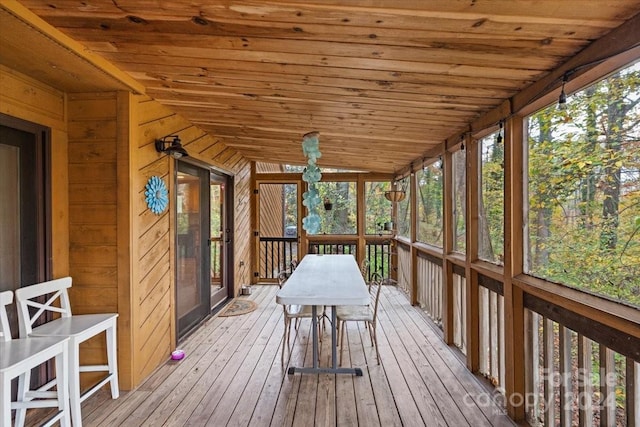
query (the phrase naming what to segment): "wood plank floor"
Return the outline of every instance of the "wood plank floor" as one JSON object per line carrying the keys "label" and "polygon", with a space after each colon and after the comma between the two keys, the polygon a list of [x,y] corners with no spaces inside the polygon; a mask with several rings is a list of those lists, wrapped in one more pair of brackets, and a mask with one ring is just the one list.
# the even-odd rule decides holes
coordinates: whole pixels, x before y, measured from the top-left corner
{"label": "wood plank floor", "polygon": [[[214,316],[179,346],[187,353],[180,362],[168,361],[134,391],[122,392],[119,399],[111,400],[107,389],[103,389],[82,404],[84,426],[400,426],[514,426],[512,422],[491,400],[489,394],[437,334],[424,314],[410,305],[406,296],[394,286],[384,286],[379,311],[378,338],[381,364],[377,364],[374,349],[363,325],[349,322],[343,364],[363,367],[364,376],[338,375],[287,375],[287,366],[311,366],[310,320],[303,320],[299,330],[292,333],[291,354],[284,367],[280,360],[283,330],[282,307],[274,302],[278,286],[258,285],[249,298],[258,303],[258,309],[248,314],[231,317]],[[321,364],[330,365],[330,332],[328,327],[323,336]],[[45,414],[43,410],[28,413],[27,425],[37,425]]]}

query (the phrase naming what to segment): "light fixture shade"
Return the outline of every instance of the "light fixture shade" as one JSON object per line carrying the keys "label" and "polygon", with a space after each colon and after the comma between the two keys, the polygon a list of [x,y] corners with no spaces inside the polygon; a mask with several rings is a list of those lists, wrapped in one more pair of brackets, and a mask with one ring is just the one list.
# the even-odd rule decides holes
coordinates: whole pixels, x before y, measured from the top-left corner
{"label": "light fixture shade", "polygon": [[386,199],[392,202],[399,202],[404,200],[406,196],[406,192],[403,190],[399,190],[395,189],[397,190],[391,190],[384,193]]}
{"label": "light fixture shade", "polygon": [[[177,136],[168,136],[161,139],[155,140],[155,147],[158,152],[162,152],[169,155],[174,158],[178,159],[189,156],[188,152],[182,147],[180,138]],[[173,138],[173,141],[167,141],[168,138]]]}

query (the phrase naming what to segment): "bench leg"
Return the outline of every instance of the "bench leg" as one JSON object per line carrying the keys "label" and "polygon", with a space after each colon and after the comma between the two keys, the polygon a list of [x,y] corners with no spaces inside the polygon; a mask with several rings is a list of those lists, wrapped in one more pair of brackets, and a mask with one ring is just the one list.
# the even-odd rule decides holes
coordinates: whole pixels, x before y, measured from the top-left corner
{"label": "bench leg", "polygon": [[[24,402],[27,400],[26,395],[30,388],[30,384],[31,370],[29,369],[18,377],[17,402]],[[26,408],[16,409],[15,422],[15,426],[23,426],[25,422],[26,416]]]}
{"label": "bench leg", "polygon": [[106,330],[107,348],[107,352],[109,371],[111,375],[110,385],[111,391],[112,399],[117,399],[119,395],[118,371],[117,366],[117,345],[116,322],[114,318],[113,326]]}
{"label": "bench leg", "polygon": [[68,356],[68,349],[66,346],[63,352],[55,357],[56,375],[57,391],[58,407],[62,414],[59,420],[61,427],[71,427],[71,420],[69,396],[69,379],[68,375],[69,369]]}
{"label": "bench leg", "polygon": [[69,379],[69,393],[71,413],[72,422],[74,427],[78,427],[82,426],[81,401],[79,361],[79,343],[72,341],[69,346],[69,361],[68,365],[69,369],[68,375]]}

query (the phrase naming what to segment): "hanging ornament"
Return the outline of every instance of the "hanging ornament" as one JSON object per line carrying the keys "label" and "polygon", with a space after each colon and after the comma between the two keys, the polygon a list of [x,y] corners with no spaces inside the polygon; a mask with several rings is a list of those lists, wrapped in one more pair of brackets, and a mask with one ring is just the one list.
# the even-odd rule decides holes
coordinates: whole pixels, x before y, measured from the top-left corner
{"label": "hanging ornament", "polygon": [[303,229],[310,234],[318,234],[320,227],[320,217],[318,214],[318,206],[322,203],[317,189],[315,184],[321,180],[321,172],[319,168],[316,164],[317,159],[321,157],[321,153],[319,149],[319,132],[316,131],[307,133],[303,136],[302,145],[303,155],[308,158],[308,164],[303,173],[302,180],[308,183],[308,191],[303,193],[303,205],[307,207],[307,216],[303,218]]}

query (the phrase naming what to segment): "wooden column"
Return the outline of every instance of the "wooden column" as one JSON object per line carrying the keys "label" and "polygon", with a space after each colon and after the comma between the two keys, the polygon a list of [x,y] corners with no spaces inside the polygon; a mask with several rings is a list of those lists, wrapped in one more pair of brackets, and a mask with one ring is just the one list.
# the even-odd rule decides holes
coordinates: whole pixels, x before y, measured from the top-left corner
{"label": "wooden column", "polygon": [[132,370],[132,350],[134,346],[132,330],[132,319],[136,314],[133,309],[134,305],[132,284],[136,282],[131,264],[135,262],[132,255],[138,251],[138,240],[133,238],[134,214],[134,203],[133,198],[139,195],[133,190],[132,179],[135,175],[135,162],[137,149],[135,132],[138,128],[131,124],[137,123],[137,104],[129,92],[117,92],[117,111],[116,166],[118,203],[116,207],[117,225],[117,271],[118,305],[117,345],[118,349],[118,373],[120,387],[125,390],[133,389],[134,377]]}
{"label": "wooden column", "polygon": [[525,414],[524,398],[525,394],[525,368],[524,339],[525,335],[524,320],[523,291],[513,283],[513,278],[523,272],[523,196],[524,174],[523,157],[525,132],[522,116],[513,116],[507,120],[505,127],[505,238],[504,287],[505,359],[505,390],[508,415],[516,421],[524,420]]}
{"label": "wooden column", "polygon": [[357,208],[357,233],[358,237],[357,250],[357,260],[359,266],[366,257],[366,236],[365,230],[366,226],[365,221],[366,208],[365,191],[365,183],[362,176],[358,174],[358,178],[356,182]]}
{"label": "wooden column", "polygon": [[443,157],[444,164],[443,181],[443,228],[444,232],[442,273],[444,277],[442,281],[442,317],[443,337],[445,342],[450,345],[454,342],[454,332],[453,321],[454,317],[453,298],[453,266],[446,256],[453,251],[453,245],[455,229],[453,222],[453,209],[454,205],[453,196],[453,155],[451,151],[446,151]]}
{"label": "wooden column", "polygon": [[250,166],[251,170],[250,175],[250,209],[251,215],[250,226],[252,237],[251,235],[252,240],[251,251],[252,268],[250,272],[250,280],[251,284],[256,284],[259,278],[255,276],[254,272],[259,272],[260,254],[259,239],[259,235],[256,235],[259,231],[258,187],[258,183],[256,179],[256,161],[251,161]]}
{"label": "wooden column", "polygon": [[408,179],[409,179],[410,195],[410,236],[411,244],[410,248],[411,264],[410,280],[411,286],[411,305],[418,305],[417,291],[418,293],[417,272],[417,251],[414,245],[417,239],[417,186],[415,173],[411,170]]}
{"label": "wooden column", "polygon": [[472,372],[478,372],[480,356],[479,337],[479,300],[478,275],[477,271],[471,268],[472,263],[478,259],[479,216],[478,216],[480,200],[479,199],[480,163],[478,141],[469,135],[465,140],[466,152],[466,231],[466,259],[465,266],[466,288],[466,300],[465,305],[466,315],[467,367]]}

